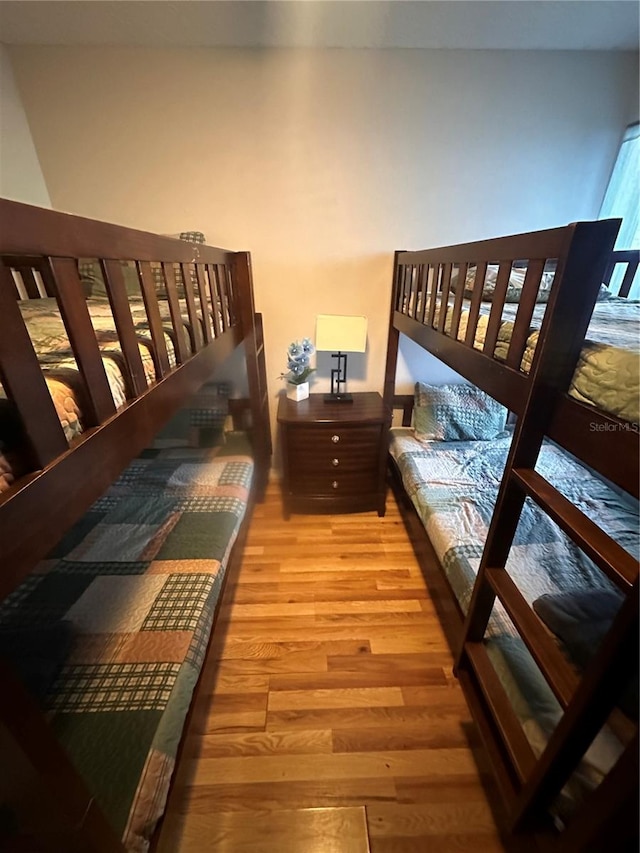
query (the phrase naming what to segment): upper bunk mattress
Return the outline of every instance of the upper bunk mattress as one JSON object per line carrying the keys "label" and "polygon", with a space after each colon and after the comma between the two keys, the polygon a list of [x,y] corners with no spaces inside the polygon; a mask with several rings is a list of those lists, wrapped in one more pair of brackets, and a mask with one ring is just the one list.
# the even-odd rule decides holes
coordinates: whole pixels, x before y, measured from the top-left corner
{"label": "upper bunk mattress", "polygon": [[[55,298],[20,300],[19,306],[30,336],[67,439],[69,442],[83,431],[81,403],[83,395],[82,382],[65,327]],[[86,302],[96,336],[107,378],[116,409],[121,408],[127,401],[127,384],[125,367],[118,336],[108,299],[90,298]],[[151,386],[157,379],[153,344],[143,300],[131,298],[129,302],[147,383]],[[174,367],[176,363],[173,339],[173,329],[167,326],[164,335],[170,365]],[[159,300],[164,321],[169,319],[168,304]],[[0,384],[0,396],[4,394]]]}
{"label": "upper bunk mattress", "polygon": [[[635,424],[640,423],[640,302],[612,297],[596,304],[569,391],[571,397]],[[517,303],[506,303],[503,308],[502,319],[494,355],[498,360],[506,360],[518,307]],[[521,364],[521,371],[529,372],[538,339],[546,304],[537,304],[534,310],[531,329]],[[492,303],[483,301],[473,346],[478,350],[483,348]],[[457,336],[458,340],[464,340],[469,312],[463,309]],[[445,329],[450,332],[454,300],[450,300]]]}
{"label": "upper bunk mattress", "polygon": [[[206,407],[207,397],[218,396],[215,389],[206,390],[194,408],[182,411],[154,447],[137,458],[18,589],[0,605],[0,644],[11,627],[39,631],[38,626],[67,626],[72,636],[70,655],[62,661],[54,680],[33,683],[33,662],[23,660],[20,649],[14,652],[14,663],[45,708],[54,731],[111,824],[130,851],[146,851],[153,829],[163,812],[186,715],[203,661],[230,553],[245,514],[254,466],[246,437],[231,433],[220,446],[209,446],[220,418]],[[40,650],[38,664],[47,653],[54,659],[56,649]]]}
{"label": "upper bunk mattress", "polygon": [[[24,319],[57,414],[69,444],[84,431],[83,414],[84,384],[76,363],[66,330],[55,298],[20,300],[19,305]],[[125,363],[110,306],[107,298],[93,297],[86,301],[100,351],[105,372],[116,410],[122,408],[127,403],[128,391]],[[156,368],[155,350],[150,331],[143,299],[130,297],[129,302],[147,385],[152,386],[159,377]],[[0,431],[0,492],[10,488],[16,477],[23,473],[18,460],[13,459],[10,444]],[[165,324],[164,337],[170,367],[176,366],[173,328],[170,324],[169,308],[166,300],[158,299],[161,315]],[[183,331],[185,342],[190,350],[189,323],[185,312],[183,316]],[[2,404],[7,405],[5,392],[0,381],[0,419],[2,415]]]}

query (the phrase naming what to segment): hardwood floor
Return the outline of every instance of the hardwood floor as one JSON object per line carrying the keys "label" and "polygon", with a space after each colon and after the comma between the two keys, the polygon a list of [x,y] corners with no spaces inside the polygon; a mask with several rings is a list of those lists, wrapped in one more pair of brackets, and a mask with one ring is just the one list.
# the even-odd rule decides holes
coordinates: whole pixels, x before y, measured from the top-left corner
{"label": "hardwood floor", "polygon": [[270,483],[265,502],[256,507],[241,561],[230,574],[156,853],[192,853],[204,851],[279,853],[406,853],[507,850],[497,831],[487,793],[491,783],[484,756],[459,686],[452,673],[452,657],[434,605],[447,608],[425,584],[393,496],[389,493],[386,518],[374,513],[326,516],[295,515],[283,521],[278,486]]}

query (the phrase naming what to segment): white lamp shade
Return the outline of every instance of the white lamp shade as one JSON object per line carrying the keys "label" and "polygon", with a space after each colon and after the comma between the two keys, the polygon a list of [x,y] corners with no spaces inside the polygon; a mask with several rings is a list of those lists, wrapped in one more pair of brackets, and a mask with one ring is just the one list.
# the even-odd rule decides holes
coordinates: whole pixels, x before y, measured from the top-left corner
{"label": "white lamp shade", "polygon": [[362,316],[327,315],[317,315],[315,346],[317,351],[348,352],[364,353],[366,349],[367,325],[367,318]]}

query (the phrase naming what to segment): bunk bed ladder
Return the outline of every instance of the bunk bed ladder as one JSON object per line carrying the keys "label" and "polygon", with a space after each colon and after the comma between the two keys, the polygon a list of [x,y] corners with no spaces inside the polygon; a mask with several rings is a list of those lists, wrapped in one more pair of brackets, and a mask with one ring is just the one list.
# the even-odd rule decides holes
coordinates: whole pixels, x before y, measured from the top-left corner
{"label": "bunk bed ladder", "polygon": [[[515,831],[545,826],[547,810],[614,708],[627,679],[638,667],[638,568],[635,560],[551,485],[535,469],[539,453],[555,411],[569,387],[620,221],[575,224],[569,231],[564,264],[547,323],[542,330],[531,371],[529,393],[517,423],[465,623],[455,669],[497,770],[496,777],[507,805],[509,825]],[[581,679],[508,574],[505,567],[526,498],[535,501],[594,562],[623,595],[623,603],[607,635]],[[564,712],[540,757],[536,758],[485,648],[484,637],[496,599],[508,614]],[[581,808],[586,811],[594,797],[607,805],[608,789],[594,792]],[[568,827],[579,838],[573,818]],[[631,761],[627,750],[619,761]],[[615,806],[609,803],[613,826]]]}
{"label": "bunk bed ladder", "polygon": [[[249,307],[247,299],[243,299],[241,304],[247,306],[243,315],[240,319],[245,342],[248,387],[249,393],[250,430],[256,463],[256,494],[259,501],[263,495],[268,478],[272,449],[270,419],[266,373],[265,351],[262,315],[257,313],[252,299]],[[249,252],[237,252],[232,257],[232,274],[236,286],[253,293],[251,286],[252,276],[250,257]]]}

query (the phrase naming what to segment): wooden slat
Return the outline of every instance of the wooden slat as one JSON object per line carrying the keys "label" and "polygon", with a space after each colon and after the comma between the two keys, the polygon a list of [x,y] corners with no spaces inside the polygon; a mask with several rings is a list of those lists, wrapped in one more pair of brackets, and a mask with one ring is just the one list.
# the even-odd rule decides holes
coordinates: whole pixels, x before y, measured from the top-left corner
{"label": "wooden slat", "polygon": [[182,276],[188,315],[193,333],[194,351],[198,351],[202,347],[203,341],[203,336],[201,324],[197,314],[190,265],[182,264],[180,268]]}
{"label": "wooden slat", "polygon": [[[399,266],[397,263],[394,263],[393,271],[392,286],[391,311],[397,310],[401,310],[401,305],[402,277],[404,268]],[[394,254],[394,258],[396,258],[398,254],[397,250]]]}
{"label": "wooden slat", "polygon": [[223,334],[227,327],[227,320],[224,309],[223,292],[223,279],[222,279],[220,266],[216,264],[211,266],[210,269],[213,269],[214,273],[215,290],[217,295],[217,309],[216,313],[220,330]]}
{"label": "wooden slat", "polygon": [[404,270],[403,291],[402,298],[403,312],[409,316],[410,316],[411,304],[411,295],[412,273],[412,266],[408,265]]}
{"label": "wooden slat", "polygon": [[14,284],[10,270],[0,263],[0,374],[5,391],[16,407],[26,433],[36,466],[42,468],[68,449],[68,445],[29,335],[21,315],[18,303],[12,291]]}
{"label": "wooden slat", "polygon": [[402,298],[401,299],[402,310],[407,316],[411,316],[412,281],[413,271],[413,265],[408,265],[403,268]]}
{"label": "wooden slat", "polygon": [[205,343],[209,343],[213,339],[212,322],[211,313],[207,297],[207,291],[205,279],[206,271],[205,265],[199,263],[195,265],[198,293],[202,315],[202,326],[204,335]]}
{"label": "wooden slat", "polygon": [[[20,292],[16,278],[14,276],[13,272],[9,269],[9,280],[5,286],[12,295],[13,299],[18,300],[22,300],[24,296]],[[0,261],[1,264],[1,258]]]}
{"label": "wooden slat", "polygon": [[414,264],[410,267],[409,280],[409,316],[415,318],[418,307],[418,267]]}
{"label": "wooden slat", "polygon": [[154,357],[158,379],[164,376],[169,370],[169,364],[167,348],[154,279],[150,263],[146,261],[138,262],[139,277],[150,331],[154,347]]}
{"label": "wooden slat", "polygon": [[414,266],[413,281],[413,305],[412,316],[417,319],[420,305],[420,275],[421,267],[417,265]]}
{"label": "wooden slat", "polygon": [[222,319],[222,328],[226,331],[229,327],[230,323],[228,303],[227,282],[226,267],[222,264],[216,265],[217,274],[218,290],[220,297],[220,311]]}
{"label": "wooden slat", "polygon": [[425,263],[419,266],[420,272],[420,309],[416,316],[416,318],[423,324],[426,313],[427,307],[428,275],[428,267]]}
{"label": "wooden slat", "polygon": [[602,280],[608,288],[614,271],[623,265],[626,265],[625,274],[618,293],[619,297],[627,298],[629,293],[640,262],[640,250],[616,250],[611,253],[611,257]]}
{"label": "wooden slat", "polygon": [[484,353],[493,358],[497,340],[502,320],[502,314],[511,272],[511,263],[503,263],[499,267],[492,303],[483,349]]}
{"label": "wooden slat", "polygon": [[35,299],[40,298],[40,295],[36,281],[31,267],[21,266],[18,269],[28,296],[31,299]]}
{"label": "wooden slat", "polygon": [[[52,269],[47,258],[40,258],[37,267],[38,271],[42,278],[47,296],[52,297],[57,297],[57,287]],[[36,267],[35,262],[32,266]]]}
{"label": "wooden slat", "polygon": [[461,312],[466,284],[466,280],[468,265],[464,263],[459,266],[458,275],[458,285],[455,294],[450,333],[451,338],[457,339],[460,320]]}
{"label": "wooden slat", "polygon": [[238,321],[239,310],[236,282],[233,271],[233,264],[228,263],[226,266],[226,272],[228,285],[227,287],[230,321],[231,325],[235,325]]}
{"label": "wooden slat", "polygon": [[402,409],[402,426],[410,426],[414,403],[414,394],[409,394],[405,395],[393,395],[393,409]]}
{"label": "wooden slat", "polygon": [[507,364],[511,367],[519,370],[530,332],[531,324],[545,262],[541,260],[533,260],[528,265],[516,315],[515,323],[510,342],[507,357]]}
{"label": "wooden slat", "polygon": [[469,310],[469,315],[467,319],[467,329],[465,337],[465,344],[470,347],[473,347],[481,305],[487,266],[487,262],[479,262],[476,268],[476,273]]}
{"label": "wooden slat", "polygon": [[431,295],[427,325],[432,328],[434,327],[434,320],[436,307],[438,296],[438,292],[440,281],[440,273],[441,269],[439,265],[434,265],[432,268],[432,286]]}
{"label": "wooden slat", "polygon": [[514,469],[512,476],[520,486],[562,529],[607,576],[619,589],[626,593],[638,577],[638,564],[635,558],[607,534],[556,489],[544,478],[533,469]]}
{"label": "wooden slat", "polygon": [[218,278],[216,265],[207,264],[208,277],[209,281],[209,286],[212,303],[212,317],[214,329],[214,336],[217,337],[221,335],[223,331],[220,309],[221,299],[220,301]]}
{"label": "wooden slat", "polygon": [[189,355],[187,344],[185,340],[185,327],[183,322],[178,298],[173,265],[168,263],[163,263],[162,268],[166,286],[167,296],[172,324],[174,331],[174,346],[177,364],[182,364],[186,361]]}
{"label": "wooden slat", "polygon": [[449,309],[448,303],[450,288],[452,269],[451,264],[445,264],[443,269],[442,282],[442,290],[437,327],[439,332],[444,332],[447,314]]}
{"label": "wooden slat", "polygon": [[631,289],[636,272],[638,268],[638,260],[634,263],[629,262],[618,294],[619,297],[627,298]]}
{"label": "wooden slat", "polygon": [[487,579],[499,598],[530,652],[546,679],[563,709],[567,707],[577,686],[579,679],[556,643],[550,636],[511,578],[506,569],[496,569],[486,568]]}
{"label": "wooden slat", "polygon": [[107,287],[107,291],[113,317],[125,361],[131,393],[136,397],[147,388],[147,383],[135,329],[131,314],[122,268],[120,261],[107,261],[101,263],[102,271]]}
{"label": "wooden slat", "polygon": [[493,666],[483,643],[466,643],[465,651],[476,675],[485,701],[489,707],[496,722],[518,778],[522,783],[530,777],[536,762],[534,754],[525,735],[521,724],[516,716],[510,701]]}
{"label": "wooden slat", "polygon": [[406,267],[402,266],[402,267],[399,266],[394,269],[394,280],[393,297],[395,310],[402,311],[403,309],[404,287],[404,278]]}
{"label": "wooden slat", "polygon": [[115,412],[115,406],[108,382],[100,351],[90,317],[75,261],[68,258],[51,258],[50,262],[57,289],[59,306],[69,340],[80,372],[84,381],[88,411],[82,413],[85,426],[96,426],[102,423]]}

